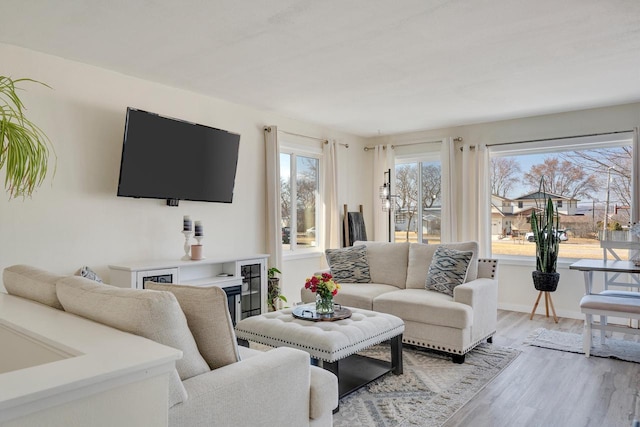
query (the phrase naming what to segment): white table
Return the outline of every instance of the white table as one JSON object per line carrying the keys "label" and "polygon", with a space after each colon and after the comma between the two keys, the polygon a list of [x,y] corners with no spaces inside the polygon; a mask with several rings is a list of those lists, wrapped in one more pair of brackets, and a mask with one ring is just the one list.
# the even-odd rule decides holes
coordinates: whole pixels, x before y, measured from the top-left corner
{"label": "white table", "polygon": [[[593,272],[596,271],[623,274],[623,273],[636,274],[640,274],[640,266],[636,266],[632,261],[616,260],[605,260],[583,259],[570,265],[569,269],[581,271],[584,273],[585,294],[592,294],[593,282]],[[638,283],[613,282],[617,286],[623,286],[636,287],[640,286]]]}

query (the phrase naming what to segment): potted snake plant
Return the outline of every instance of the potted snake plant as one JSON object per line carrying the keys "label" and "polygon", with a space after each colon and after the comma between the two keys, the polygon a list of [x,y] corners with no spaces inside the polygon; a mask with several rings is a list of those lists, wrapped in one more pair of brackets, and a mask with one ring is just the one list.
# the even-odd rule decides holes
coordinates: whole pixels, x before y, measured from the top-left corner
{"label": "potted snake plant", "polygon": [[46,84],[29,79],[13,79],[9,77],[0,75],[0,169],[5,169],[4,187],[11,198],[31,196],[35,189],[41,185],[47,173],[51,144],[45,133],[25,116],[25,107],[18,94],[18,84],[25,82],[31,82],[41,84],[48,87]]}
{"label": "potted snake plant", "polygon": [[533,210],[530,217],[531,227],[536,247],[536,270],[532,274],[535,289],[539,291],[554,292],[557,288],[560,275],[556,272],[560,238],[558,233],[559,227],[559,214],[554,208],[552,198],[546,194],[543,176],[540,182],[540,192],[542,195],[542,208]]}

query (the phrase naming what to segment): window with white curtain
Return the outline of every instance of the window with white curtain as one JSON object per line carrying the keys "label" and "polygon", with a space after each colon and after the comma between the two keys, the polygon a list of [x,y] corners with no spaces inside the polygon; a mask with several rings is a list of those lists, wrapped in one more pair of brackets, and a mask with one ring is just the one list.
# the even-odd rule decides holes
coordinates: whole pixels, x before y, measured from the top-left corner
{"label": "window with white curtain", "polygon": [[[560,215],[561,246],[559,254],[561,258],[590,258],[601,259],[603,255],[600,241],[603,230],[622,231],[627,230],[632,217],[633,208],[631,192],[634,175],[632,171],[633,157],[632,133],[617,133],[612,134],[491,146],[490,150],[492,206],[491,219],[492,255],[535,256],[535,244],[532,239],[530,220],[532,210],[536,209],[540,179],[544,175],[546,193],[551,197]],[[628,257],[626,251],[615,251],[623,257]]]}
{"label": "window with white curtain", "polygon": [[392,190],[394,197],[394,209],[391,213],[395,234],[395,242],[401,242],[440,243],[441,208],[441,161],[439,152],[429,151],[416,154],[414,149],[407,153],[408,149],[401,146],[395,146],[395,184]]}
{"label": "window with white curtain", "polygon": [[280,151],[280,176],[282,231],[282,244],[283,252],[299,252],[315,250],[319,247],[319,240],[322,235],[322,224],[320,220],[320,209],[322,204],[320,184],[321,180],[321,170],[322,150],[316,148],[291,144],[283,140]]}

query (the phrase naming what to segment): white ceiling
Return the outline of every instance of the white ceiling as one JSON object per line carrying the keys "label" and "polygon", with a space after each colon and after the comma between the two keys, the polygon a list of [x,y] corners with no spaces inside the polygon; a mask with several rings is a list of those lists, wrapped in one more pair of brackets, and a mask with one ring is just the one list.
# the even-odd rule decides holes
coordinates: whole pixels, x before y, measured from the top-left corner
{"label": "white ceiling", "polygon": [[205,94],[364,136],[387,134],[483,122],[640,101],[640,0],[247,0],[0,0],[0,42],[16,45]]}

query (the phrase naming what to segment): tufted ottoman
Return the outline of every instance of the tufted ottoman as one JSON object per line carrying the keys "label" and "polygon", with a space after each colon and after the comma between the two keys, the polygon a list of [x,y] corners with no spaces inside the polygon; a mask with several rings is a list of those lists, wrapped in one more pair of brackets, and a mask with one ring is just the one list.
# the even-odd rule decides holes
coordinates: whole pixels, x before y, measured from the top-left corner
{"label": "tufted ottoman", "polygon": [[[351,308],[352,317],[336,321],[312,321],[294,318],[292,314],[293,309],[285,309],[243,319],[236,325],[236,334],[238,338],[274,347],[286,346],[295,348],[308,352],[312,358],[312,362],[332,372],[338,377],[340,399],[391,370],[396,374],[402,374],[402,334],[404,330],[404,322],[396,316],[362,309]],[[388,340],[391,340],[391,363],[358,355],[354,353]]]}

